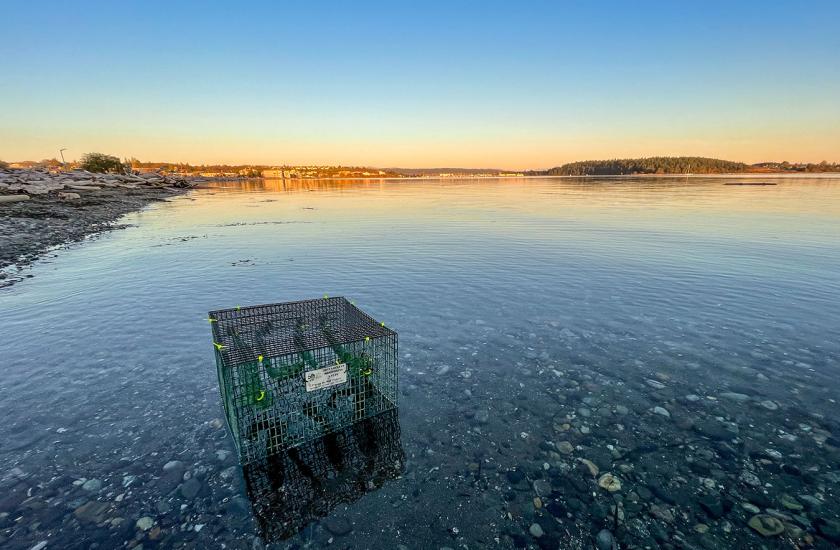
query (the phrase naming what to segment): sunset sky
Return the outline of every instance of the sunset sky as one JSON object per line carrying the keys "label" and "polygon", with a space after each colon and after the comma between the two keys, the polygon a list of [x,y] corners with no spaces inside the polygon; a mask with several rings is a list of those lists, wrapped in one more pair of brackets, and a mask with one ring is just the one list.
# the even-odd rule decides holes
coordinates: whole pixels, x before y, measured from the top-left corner
{"label": "sunset sky", "polygon": [[461,166],[517,169],[549,167],[575,160],[656,155],[701,155],[744,161],[840,161],[840,2],[812,2],[436,2],[68,2],[4,2],[0,59],[0,159],[9,161],[51,159],[64,146],[69,160],[92,150],[145,160],[199,163],[322,164],[417,167]]}

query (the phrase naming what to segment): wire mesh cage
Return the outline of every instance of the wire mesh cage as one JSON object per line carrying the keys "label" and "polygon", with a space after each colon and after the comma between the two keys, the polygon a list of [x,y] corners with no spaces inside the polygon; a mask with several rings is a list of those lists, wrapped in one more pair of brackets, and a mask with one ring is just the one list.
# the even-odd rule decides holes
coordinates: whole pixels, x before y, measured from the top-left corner
{"label": "wire mesh cage", "polygon": [[397,334],[382,323],[377,322],[343,297],[331,298],[229,309],[210,312],[219,383],[227,421],[243,465],[334,432],[397,406]]}

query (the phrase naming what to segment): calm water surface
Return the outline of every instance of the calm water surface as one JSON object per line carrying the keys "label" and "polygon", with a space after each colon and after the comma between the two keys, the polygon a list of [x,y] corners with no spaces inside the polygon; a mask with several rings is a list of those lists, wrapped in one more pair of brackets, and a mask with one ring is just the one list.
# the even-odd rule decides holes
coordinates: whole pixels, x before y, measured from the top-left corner
{"label": "calm water surface", "polygon": [[0,354],[4,365],[0,388],[0,546],[27,549],[45,541],[49,548],[215,547],[256,548],[272,539],[252,514],[251,499],[225,430],[206,314],[211,309],[344,294],[400,333],[400,445],[406,456],[401,474],[333,509],[276,547],[403,548],[610,548],[834,547],[840,540],[840,408],[840,179],[778,178],[775,186],[727,186],[734,178],[653,179],[402,181],[217,184],[125,217],[130,227],[64,250],[34,266],[32,278],[0,291]]}

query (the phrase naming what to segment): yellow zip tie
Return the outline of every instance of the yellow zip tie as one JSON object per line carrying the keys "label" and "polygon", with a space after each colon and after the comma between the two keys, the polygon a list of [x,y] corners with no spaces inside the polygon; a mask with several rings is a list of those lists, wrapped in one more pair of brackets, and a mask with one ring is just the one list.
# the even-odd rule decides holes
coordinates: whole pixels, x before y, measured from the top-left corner
{"label": "yellow zip tie", "polygon": [[217,322],[217,319],[211,318],[213,317],[208,317],[206,320],[211,323],[216,322]]}
{"label": "yellow zip tie", "polygon": [[221,344],[214,342],[213,343],[217,350],[221,350],[226,347],[225,346]]}
{"label": "yellow zip tie", "polygon": [[265,391],[261,389],[259,397],[257,397],[256,401],[262,401],[265,397]]}

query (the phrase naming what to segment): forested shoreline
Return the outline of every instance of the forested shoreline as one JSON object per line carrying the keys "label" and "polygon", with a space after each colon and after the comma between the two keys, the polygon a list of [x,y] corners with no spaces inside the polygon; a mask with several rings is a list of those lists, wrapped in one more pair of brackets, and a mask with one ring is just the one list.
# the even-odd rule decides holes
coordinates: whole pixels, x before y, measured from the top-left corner
{"label": "forested shoreline", "polygon": [[824,162],[812,163],[769,162],[752,164],[702,157],[647,157],[641,158],[579,161],[566,164],[543,171],[528,172],[529,175],[574,176],[666,174],[703,174],[748,173],[800,172],[807,173],[840,172],[840,164]]}

